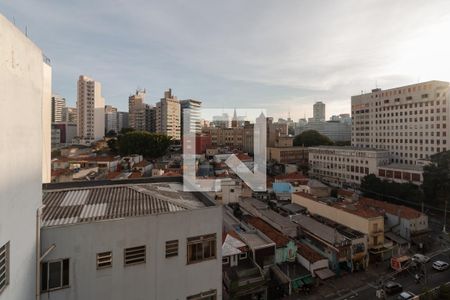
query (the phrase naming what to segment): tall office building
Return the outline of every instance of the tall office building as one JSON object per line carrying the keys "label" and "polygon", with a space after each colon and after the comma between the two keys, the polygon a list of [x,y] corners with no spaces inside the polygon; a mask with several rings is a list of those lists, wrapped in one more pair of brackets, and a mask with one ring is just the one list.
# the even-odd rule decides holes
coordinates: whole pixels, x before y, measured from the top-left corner
{"label": "tall office building", "polygon": [[51,122],[62,122],[63,120],[63,115],[64,109],[66,105],[66,99],[59,95],[54,95],[52,96],[51,109]]}
{"label": "tall office building", "polygon": [[118,122],[117,118],[118,116],[117,112],[117,108],[110,105],[105,105],[105,133],[107,133],[110,131],[118,132]]}
{"label": "tall office building", "polygon": [[78,95],[77,100],[78,122],[78,135],[80,139],[88,143],[101,139],[104,135],[105,128],[104,115],[104,99],[101,94],[101,84],[98,82],[86,76],[80,75],[78,82]]}
{"label": "tall office building", "polygon": [[325,104],[322,102],[316,102],[313,106],[313,117],[315,121],[325,121]]}
{"label": "tall office building", "polygon": [[62,110],[62,121],[64,122],[73,123],[77,124],[77,119],[78,121],[77,114],[77,108],[75,107],[64,107]]}
{"label": "tall office building", "polygon": [[185,127],[189,133],[201,133],[201,101],[190,99],[180,101],[181,109],[181,125],[182,133],[185,132]]}
{"label": "tall office building", "polygon": [[[36,214],[41,204],[42,182],[49,180],[51,135],[50,136],[51,110],[51,68],[49,61],[38,47],[10,22],[0,14],[0,34],[1,38],[0,61],[10,63],[2,63],[0,74],[0,125],[5,134],[0,135],[2,170],[0,177],[2,184],[2,193],[0,203],[0,299],[33,299],[36,295],[36,252],[38,248],[36,237],[37,230],[36,223]],[[19,111],[21,118],[16,118]]]}
{"label": "tall office building", "polygon": [[175,140],[181,140],[181,126],[180,113],[181,109],[180,107],[180,103],[176,97],[172,95],[172,90],[170,89],[164,92],[164,96],[156,106],[156,131],[171,137]]}
{"label": "tall office building", "polygon": [[129,96],[129,127],[138,130],[143,131],[141,130],[146,130],[146,111],[148,107],[145,103],[146,90],[141,90],[137,89],[135,94]]}
{"label": "tall office building", "polygon": [[150,106],[151,105],[146,105],[145,108],[145,130],[149,132],[155,133],[156,131],[156,107]]}
{"label": "tall office building", "polygon": [[117,132],[119,132],[124,128],[129,128],[129,113],[127,112],[117,112]]}
{"label": "tall office building", "polygon": [[449,95],[450,83],[441,81],[429,81],[416,84],[394,88],[386,90],[375,89],[370,93],[352,96],[351,100],[352,108],[352,146],[389,150],[392,162],[404,164],[421,164],[423,159],[428,159],[432,155],[449,149],[450,139],[449,129],[450,125],[450,104]]}

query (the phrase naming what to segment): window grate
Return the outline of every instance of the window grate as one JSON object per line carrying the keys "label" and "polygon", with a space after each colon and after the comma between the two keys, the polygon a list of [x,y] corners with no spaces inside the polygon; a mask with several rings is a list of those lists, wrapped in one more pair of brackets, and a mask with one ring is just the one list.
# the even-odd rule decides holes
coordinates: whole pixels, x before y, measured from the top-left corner
{"label": "window grate", "polygon": [[179,244],[178,240],[173,240],[169,241],[166,241],[166,255],[165,253],[166,258],[177,256],[178,256],[178,248]]}
{"label": "window grate", "polygon": [[112,267],[112,253],[111,251],[107,251],[105,252],[97,253],[97,269],[109,268]]}
{"label": "window grate", "polygon": [[0,294],[4,291],[9,284],[9,252],[10,248],[9,246],[9,242],[8,242],[0,248]]}
{"label": "window grate", "polygon": [[144,244],[143,246],[139,246],[130,248],[126,248],[124,251],[124,263],[127,267],[127,265],[141,264],[146,262],[146,247]]}

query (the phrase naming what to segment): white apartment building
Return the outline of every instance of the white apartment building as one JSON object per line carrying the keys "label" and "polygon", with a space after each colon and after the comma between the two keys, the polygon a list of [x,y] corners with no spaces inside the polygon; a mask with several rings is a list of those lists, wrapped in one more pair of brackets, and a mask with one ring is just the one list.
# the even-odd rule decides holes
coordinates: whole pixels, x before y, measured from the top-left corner
{"label": "white apartment building", "polygon": [[[50,179],[50,157],[51,135],[50,131],[51,115],[51,67],[48,60],[39,48],[0,13],[0,34],[1,38],[0,57],[1,64],[0,69],[0,123],[3,133],[0,137],[0,153],[2,161],[0,180],[2,184],[0,202],[0,300],[19,299],[34,299],[36,292],[36,237],[37,233],[36,222],[36,214],[41,203],[42,183]],[[21,118],[16,118],[19,111]]]}
{"label": "white apartment building", "polygon": [[89,143],[103,138],[105,129],[104,110],[104,99],[101,93],[101,83],[86,76],[80,75],[78,82],[77,108],[78,116],[78,134],[79,138],[87,143]]}
{"label": "white apartment building", "polygon": [[182,134],[186,130],[190,133],[201,133],[201,101],[190,99],[180,101],[181,111],[181,119],[180,117],[181,122]]}
{"label": "white apartment building", "polygon": [[53,95],[52,97],[51,110],[52,111],[51,120],[52,123],[57,122],[62,122],[63,120],[63,112],[66,105],[66,99],[59,95]]}
{"label": "white apartment building", "polygon": [[391,162],[403,164],[417,164],[419,160],[427,159],[433,154],[448,150],[450,142],[449,128],[450,124],[450,116],[449,83],[441,81],[429,81],[416,84],[384,90],[375,89],[370,93],[352,96],[351,100],[353,121],[352,128],[352,145],[358,147],[381,149],[387,149],[391,155]]}
{"label": "white apartment building", "polygon": [[181,140],[181,108],[179,100],[174,96],[172,94],[172,90],[170,89],[164,92],[164,97],[156,105],[156,132],[172,137],[175,140]]}
{"label": "white apartment building", "polygon": [[180,177],[113,181],[100,184],[94,183],[50,184],[45,186],[43,198],[44,207],[41,231],[41,252],[52,249],[41,264],[40,276],[41,290],[41,299],[65,300],[88,299],[105,300],[214,299],[222,299],[222,259],[221,255],[222,231],[222,206],[217,205],[207,194],[184,192]]}
{"label": "white apartment building", "polygon": [[341,186],[345,184],[354,185],[359,185],[362,178],[369,174],[377,174],[379,166],[387,165],[390,163],[389,154],[387,150],[364,148],[329,146],[308,147],[309,154],[310,176],[330,184],[337,186]]}

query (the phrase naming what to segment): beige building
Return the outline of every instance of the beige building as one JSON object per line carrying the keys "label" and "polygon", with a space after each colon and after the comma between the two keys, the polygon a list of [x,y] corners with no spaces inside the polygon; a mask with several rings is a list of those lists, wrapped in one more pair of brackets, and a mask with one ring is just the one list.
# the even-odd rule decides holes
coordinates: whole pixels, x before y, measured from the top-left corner
{"label": "beige building", "polygon": [[146,92],[146,90],[136,90],[135,94],[129,96],[129,113],[128,117],[129,127],[141,131],[146,130],[146,109],[148,105],[144,103]]}
{"label": "beige building", "polygon": [[104,110],[104,99],[101,93],[101,83],[86,76],[80,75],[78,82],[78,95],[77,100],[78,122],[78,136],[83,142],[89,143],[103,138],[105,129]]}
{"label": "beige building", "polygon": [[293,163],[303,163],[308,161],[308,148],[303,147],[299,146],[294,146],[290,147],[267,147],[267,160],[273,160],[280,164]]}
{"label": "beige building", "polygon": [[52,123],[57,122],[62,122],[63,120],[63,111],[66,105],[66,99],[59,95],[52,95],[51,100],[51,121]]}
{"label": "beige building", "polygon": [[62,110],[62,122],[72,123],[77,124],[77,108],[75,107],[64,107]]}
{"label": "beige building", "polygon": [[171,137],[175,140],[181,140],[181,108],[179,100],[174,96],[172,94],[172,90],[170,89],[164,92],[164,97],[156,105],[156,131]]}
{"label": "beige building", "polygon": [[449,131],[450,121],[449,83],[441,81],[430,81],[386,90],[375,89],[371,92],[351,97],[353,123],[352,128],[352,145],[365,148],[386,149],[391,153],[391,162],[403,164],[417,164],[418,160],[427,159],[433,154],[449,149],[450,137]]}
{"label": "beige building", "polygon": [[359,185],[362,178],[369,174],[378,174],[378,166],[389,165],[389,153],[387,150],[363,148],[330,146],[308,147],[309,153],[310,176],[330,184],[340,186],[344,184]]}
{"label": "beige building", "polygon": [[329,202],[323,198],[316,198],[311,195],[301,192],[292,194],[292,203],[295,203],[304,207],[308,210],[310,214],[316,214],[363,233],[368,236],[368,245],[369,249],[378,249],[380,250],[389,246],[384,244],[384,218],[382,213],[365,205],[357,200],[353,201],[352,200],[344,201]]}

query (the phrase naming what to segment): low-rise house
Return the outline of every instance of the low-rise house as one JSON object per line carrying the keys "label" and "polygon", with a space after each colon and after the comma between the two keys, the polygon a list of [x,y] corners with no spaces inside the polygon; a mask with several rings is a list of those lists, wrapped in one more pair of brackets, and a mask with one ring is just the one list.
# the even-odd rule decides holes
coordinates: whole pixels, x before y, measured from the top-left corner
{"label": "low-rise house", "polygon": [[223,233],[222,254],[222,267],[224,290],[223,299],[241,299],[244,297],[265,300],[267,299],[267,281],[261,268],[253,261],[250,249],[235,230],[231,230]]}
{"label": "low-rise house", "polygon": [[329,262],[327,258],[323,256],[306,244],[304,243],[297,242],[297,261],[306,269],[311,273],[311,276],[316,277],[316,276],[323,280],[334,276],[335,274],[329,268]]}
{"label": "low-rise house", "polygon": [[311,274],[310,271],[303,267],[301,264],[293,262],[282,262],[271,268],[275,278],[279,281],[284,291],[284,294],[289,295],[296,293],[304,289],[311,289],[314,283],[314,279]]}
{"label": "low-rise house", "polygon": [[360,232],[368,236],[368,248],[370,253],[380,259],[389,259],[392,255],[392,243],[384,240],[384,213],[378,209],[366,205],[356,199],[348,200],[344,200],[328,198],[320,198],[307,194],[299,192],[293,194],[292,202],[307,208],[310,214],[318,215],[326,218]]}

